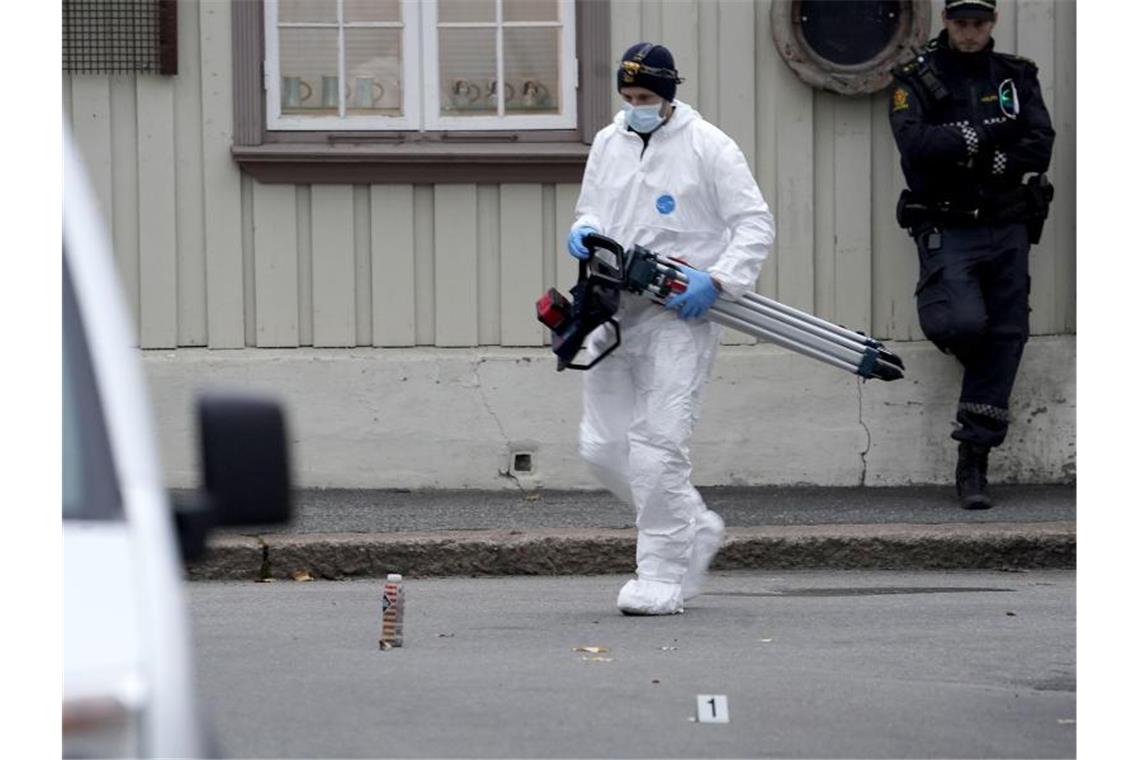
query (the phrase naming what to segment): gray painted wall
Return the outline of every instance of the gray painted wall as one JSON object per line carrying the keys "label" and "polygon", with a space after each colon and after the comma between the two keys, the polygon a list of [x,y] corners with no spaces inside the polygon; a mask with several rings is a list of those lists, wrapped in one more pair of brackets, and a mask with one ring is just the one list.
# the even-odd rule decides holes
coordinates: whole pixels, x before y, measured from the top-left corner
{"label": "gray painted wall", "polygon": [[[232,128],[230,6],[225,2],[179,2],[180,75],[173,78],[142,76],[69,76],[64,80],[64,105],[108,216],[143,347],[281,347],[543,345],[544,334],[533,318],[533,300],[546,286],[567,284],[574,277],[561,245],[578,189],[576,184],[511,185],[267,186],[242,177],[229,155]],[[612,47],[614,60],[631,41],[660,38],[673,49],[686,80],[678,94],[739,141],[777,218],[778,248],[762,273],[758,290],[801,309],[896,340],[921,339],[912,298],[917,265],[910,241],[893,221],[894,204],[903,182],[887,121],[886,92],[852,99],[814,90],[797,80],[771,43],[770,0],[613,0]],[[1051,175],[1059,191],[1041,244],[1033,250],[1032,334],[1075,333],[1075,3],[1070,0],[1004,1],[996,34],[999,48],[1035,58],[1058,133]]]}
{"label": "gray painted wall", "polygon": [[[301,374],[318,386],[291,394],[300,415],[322,408],[326,423],[347,431],[361,420],[358,406],[326,403],[324,385],[349,381],[364,346],[370,372],[384,378],[411,362],[466,363],[476,347],[541,347],[547,338],[534,319],[533,300],[548,286],[568,287],[576,270],[561,244],[579,188],[576,184],[450,185],[262,185],[241,174],[229,155],[233,126],[230,3],[186,0],[179,3],[180,76],[64,76],[64,113],[87,161],[108,221],[142,349],[179,349],[147,354],[169,458],[181,473],[186,454],[173,431],[186,422],[174,399],[207,377],[242,379],[244,370],[275,358],[287,372],[265,375],[282,383],[312,361],[320,375]],[[770,0],[612,0],[612,58],[635,40],[657,39],[672,47],[685,81],[678,94],[739,142],[777,219],[778,242],[756,288],[766,295],[882,338],[917,342],[898,349],[926,355],[912,296],[917,267],[912,245],[892,217],[903,182],[887,121],[887,92],[851,99],[813,90],[799,81],[771,45]],[[1075,265],[1075,3],[1071,0],[1007,0],[996,31],[998,48],[1035,58],[1058,134],[1051,175],[1059,191],[1041,243],[1031,254],[1033,335],[1076,334]],[[1021,386],[1063,388],[1041,402],[1057,420],[1047,452],[1023,450],[1007,470],[1022,479],[1070,478],[1072,427],[1069,423],[1075,340],[1070,337],[1053,357],[1065,363],[1061,380],[1048,376],[1056,367],[1027,361]],[[943,478],[949,413],[937,419],[904,414],[897,433],[921,444],[865,483]],[[577,392],[533,351],[501,380],[516,398]],[[739,468],[730,449],[713,447],[698,471],[707,482],[783,482],[784,467]],[[836,370],[811,367],[813,405],[845,404],[854,383]],[[409,485],[496,487],[496,479],[463,475],[454,458],[447,459],[451,477],[398,468]],[[439,423],[469,419],[483,402],[461,393],[432,397]],[[741,370],[731,386],[749,397],[768,398],[787,378]],[[412,432],[419,420],[443,442],[451,435],[410,402],[391,405],[395,428]],[[329,485],[362,484],[355,469],[317,458],[325,464],[304,471],[307,482]],[[776,350],[735,334],[732,362],[765,365]],[[806,482],[851,482],[853,469],[836,476],[829,454],[795,475]],[[551,450],[572,452],[576,426],[571,416],[561,420]],[[946,376],[921,381],[953,395],[954,362],[929,365]],[[373,484],[394,484],[381,462],[375,462]],[[488,452],[500,446],[502,435],[492,430],[481,443]],[[565,486],[590,486],[588,479],[569,474]],[[260,350],[313,347],[295,355]],[[898,388],[870,384],[872,394]],[[403,393],[404,384],[374,393]],[[563,471],[578,472],[566,454]],[[861,447],[854,435],[845,456]],[[942,2],[932,0],[934,20]]]}

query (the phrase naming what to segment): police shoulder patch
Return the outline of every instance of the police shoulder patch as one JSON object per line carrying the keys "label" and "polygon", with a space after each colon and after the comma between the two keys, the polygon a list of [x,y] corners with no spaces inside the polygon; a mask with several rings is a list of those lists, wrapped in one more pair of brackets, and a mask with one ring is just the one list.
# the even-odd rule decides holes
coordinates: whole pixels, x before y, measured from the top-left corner
{"label": "police shoulder patch", "polygon": [[901,87],[896,87],[892,96],[892,111],[898,111],[907,110],[909,107],[909,96],[906,90]]}

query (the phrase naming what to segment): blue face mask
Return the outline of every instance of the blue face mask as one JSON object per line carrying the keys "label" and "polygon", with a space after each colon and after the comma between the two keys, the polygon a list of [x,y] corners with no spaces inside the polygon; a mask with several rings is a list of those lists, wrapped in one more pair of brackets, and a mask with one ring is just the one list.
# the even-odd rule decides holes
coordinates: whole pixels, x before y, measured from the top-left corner
{"label": "blue face mask", "polygon": [[664,119],[660,114],[661,103],[636,107],[624,102],[623,107],[627,123],[634,131],[644,134],[652,132],[663,123]]}

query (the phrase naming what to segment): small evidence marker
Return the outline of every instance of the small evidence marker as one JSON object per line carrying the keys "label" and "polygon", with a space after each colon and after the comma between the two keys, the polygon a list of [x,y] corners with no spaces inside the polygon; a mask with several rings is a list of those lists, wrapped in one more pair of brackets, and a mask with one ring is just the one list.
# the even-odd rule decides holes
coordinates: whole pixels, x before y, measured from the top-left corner
{"label": "small evidence marker", "polygon": [[729,723],[729,716],[726,695],[718,695],[698,694],[697,699],[697,722],[706,723]]}

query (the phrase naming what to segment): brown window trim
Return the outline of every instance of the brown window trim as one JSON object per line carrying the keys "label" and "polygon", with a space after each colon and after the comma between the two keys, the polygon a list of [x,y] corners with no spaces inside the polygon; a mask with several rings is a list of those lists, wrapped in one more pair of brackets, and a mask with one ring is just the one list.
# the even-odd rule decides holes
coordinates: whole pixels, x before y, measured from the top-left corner
{"label": "brown window trim", "polygon": [[239,2],[231,5],[234,58],[234,136],[232,154],[242,169],[260,182],[309,184],[338,183],[579,182],[594,134],[609,122],[612,73],[610,63],[610,0],[576,0],[577,57],[579,62],[578,130],[535,130],[500,132],[388,132],[268,131],[265,126],[263,79],[264,39],[262,2]]}

